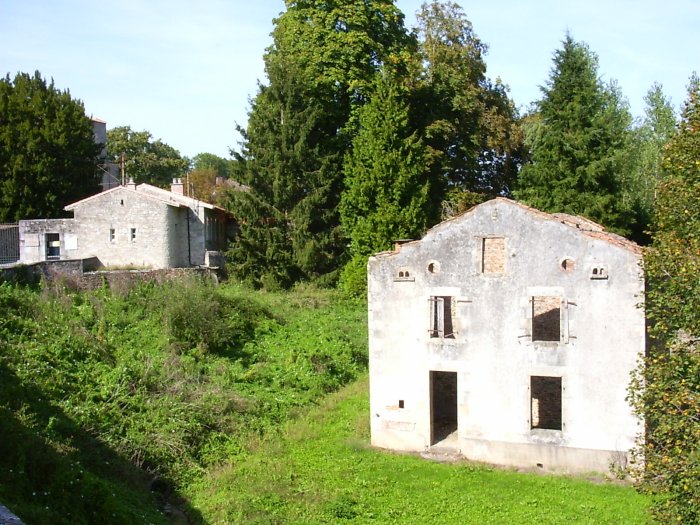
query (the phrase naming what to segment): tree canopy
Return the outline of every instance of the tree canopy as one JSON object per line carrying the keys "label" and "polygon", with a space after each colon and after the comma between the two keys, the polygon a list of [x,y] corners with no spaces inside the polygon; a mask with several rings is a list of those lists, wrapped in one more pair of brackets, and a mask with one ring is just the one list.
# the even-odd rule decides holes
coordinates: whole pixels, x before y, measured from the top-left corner
{"label": "tree canopy", "polygon": [[698,523],[700,516],[700,281],[700,133],[700,83],[695,75],[691,80],[678,131],[666,147],[662,161],[662,177],[657,186],[656,205],[652,231],[653,246],[646,251],[644,261],[647,281],[646,312],[650,325],[650,342],[648,354],[631,387],[631,397],[636,409],[646,418],[646,433],[641,439],[638,451],[641,458],[639,475],[642,489],[658,496],[652,510],[659,523]]}
{"label": "tree canopy", "polygon": [[98,162],[97,157],[102,147],[94,142],[92,121],[86,116],[82,102],[72,98],[68,90],[62,91],[54,86],[53,80],[48,84],[38,71],[33,74],[19,73],[12,80],[9,75],[0,80],[0,222],[34,218],[51,218],[63,215],[62,209],[66,205],[97,192],[99,188]]}
{"label": "tree canopy", "polygon": [[274,21],[273,43],[264,56],[268,85],[261,85],[252,104],[241,150],[234,153],[238,162],[233,177],[250,188],[245,192],[230,192],[230,205],[242,222],[239,241],[231,252],[232,270],[238,275],[259,285],[288,286],[299,280],[317,279],[322,276],[331,281],[343,261],[344,241],[340,234],[338,208],[342,186],[342,162],[355,134],[354,114],[367,100],[369,89],[380,66],[398,67],[401,55],[413,42],[403,26],[403,16],[390,0],[322,1],[318,0],[290,1],[284,13]]}
{"label": "tree canopy", "polygon": [[457,189],[491,196],[510,195],[520,161],[522,143],[517,125],[517,113],[504,85],[498,79],[495,83],[487,78],[484,56],[488,48],[478,37],[462,8],[453,2],[433,2],[424,4],[417,15],[419,44],[420,78],[413,95],[418,127],[424,128],[425,140],[431,151],[434,186],[433,191],[438,201],[444,199],[444,191]]}
{"label": "tree canopy", "polygon": [[275,63],[268,66],[269,86],[261,86],[251,111],[247,130],[241,130],[244,137],[244,150],[236,155],[234,178],[247,186],[247,191],[228,191],[228,205],[242,222],[239,237],[230,254],[233,272],[239,277],[267,287],[288,287],[297,280],[314,278],[332,271],[341,253],[336,209],[340,193],[340,151],[335,123],[319,101],[314,98],[291,63]]}
{"label": "tree canopy", "polygon": [[652,220],[656,187],[662,176],[662,160],[664,148],[676,131],[676,119],[674,110],[670,102],[665,96],[661,84],[654,84],[650,89],[645,97],[645,114],[640,124],[633,130],[633,139],[631,151],[633,169],[628,172],[625,182],[624,195],[627,204],[635,212],[635,218],[632,234],[634,239],[645,244],[649,242],[647,231]]}
{"label": "tree canopy", "polygon": [[359,113],[359,131],[353,142],[353,148],[346,158],[344,170],[346,190],[342,193],[340,212],[345,235],[350,239],[350,262],[343,274],[342,284],[351,294],[360,295],[365,292],[367,257],[375,252],[390,249],[393,240],[419,237],[427,226],[430,213],[427,149],[409,122],[409,108],[405,101],[405,94],[388,78],[380,77],[370,101]]}
{"label": "tree canopy", "polygon": [[128,126],[122,126],[108,130],[107,149],[108,154],[114,162],[119,163],[123,154],[127,177],[131,178],[140,183],[147,183],[164,188],[169,186],[173,178],[183,178],[189,167],[189,160],[181,156],[178,150],[163,142],[159,139],[153,140],[150,131],[134,131]]}
{"label": "tree canopy", "polygon": [[629,168],[628,159],[631,119],[626,103],[615,84],[605,85],[599,80],[597,56],[584,44],[576,41],[568,33],[561,48],[555,52],[552,69],[546,86],[542,88],[543,98],[536,103],[535,113],[530,116],[525,127],[529,158],[519,174],[516,198],[544,211],[569,213],[583,216],[598,222],[619,233],[630,233],[632,214],[622,198],[624,173]]}

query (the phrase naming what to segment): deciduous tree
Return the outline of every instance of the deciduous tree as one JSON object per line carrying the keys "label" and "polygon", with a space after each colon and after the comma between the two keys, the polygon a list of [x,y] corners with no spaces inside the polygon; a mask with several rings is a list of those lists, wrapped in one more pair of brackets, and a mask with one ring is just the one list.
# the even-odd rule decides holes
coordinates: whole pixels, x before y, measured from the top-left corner
{"label": "deciduous tree", "polygon": [[61,216],[64,206],[98,191],[99,177],[97,167],[100,146],[94,143],[92,123],[86,115],[81,101],[72,99],[68,90],[62,91],[54,86],[53,80],[47,84],[38,71],[33,74],[19,73],[12,80],[9,75],[0,80],[0,222],[31,218],[49,218]]}
{"label": "deciduous tree", "polygon": [[460,6],[452,2],[432,2],[423,4],[417,16],[419,45],[420,75],[414,94],[417,122],[417,127],[425,128],[425,140],[431,151],[433,179],[433,197],[439,201],[445,198],[445,192],[449,191],[451,198],[460,198],[460,191],[485,195],[510,195],[519,164],[522,146],[515,107],[508,97],[506,88],[499,81],[493,82],[487,78],[484,57],[488,48],[477,36],[470,21]]}
{"label": "deciduous tree", "polygon": [[669,100],[665,97],[660,84],[654,84],[645,97],[646,106],[645,115],[641,123],[633,132],[633,142],[631,151],[633,167],[625,181],[624,196],[627,203],[634,211],[636,217],[632,234],[634,239],[645,244],[649,241],[647,233],[653,214],[656,186],[661,179],[661,167],[664,148],[676,130],[676,119],[674,110]]}
{"label": "deciduous tree", "polygon": [[108,154],[114,162],[119,162],[123,154],[127,177],[133,178],[137,182],[143,182],[165,188],[169,186],[173,178],[183,178],[189,166],[189,160],[181,156],[178,150],[158,139],[153,140],[150,131],[134,131],[128,126],[122,126],[108,130],[107,148]]}
{"label": "deciduous tree", "polygon": [[659,523],[698,523],[700,519],[700,278],[700,129],[700,83],[695,75],[691,81],[678,132],[672,138],[666,149],[662,162],[663,175],[657,187],[656,207],[652,232],[653,242],[644,259],[647,282],[646,311],[650,326],[650,343],[648,353],[629,390],[636,409],[645,417],[646,431],[638,447],[641,488],[657,496],[652,510]]}
{"label": "deciduous tree", "polygon": [[196,155],[192,158],[192,165],[194,170],[209,169],[216,171],[217,176],[227,178],[231,175],[232,165],[235,161],[231,159],[227,159],[216,155],[212,153],[203,152]]}

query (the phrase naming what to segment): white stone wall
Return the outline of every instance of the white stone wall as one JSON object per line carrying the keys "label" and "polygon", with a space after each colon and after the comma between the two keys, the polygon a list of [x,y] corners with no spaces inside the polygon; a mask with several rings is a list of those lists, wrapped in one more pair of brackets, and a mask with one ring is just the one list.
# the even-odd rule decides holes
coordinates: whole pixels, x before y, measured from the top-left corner
{"label": "white stone wall", "polygon": [[167,241],[167,231],[173,226],[168,222],[170,205],[157,201],[125,187],[121,187],[114,190],[100,194],[94,198],[84,201],[73,209],[80,245],[80,257],[98,257],[102,265],[110,267],[169,268],[173,255]]}
{"label": "white stone wall", "polygon": [[102,265],[113,268],[134,267],[155,269],[204,265],[207,245],[214,246],[213,240],[207,241],[205,222],[218,220],[223,234],[226,217],[225,212],[190,198],[173,196],[170,192],[146,185],[126,185],[101,193],[67,207],[74,212],[74,219],[20,221],[20,248],[21,262],[28,263],[46,260],[46,233],[59,233],[61,246],[60,259],[97,257]]}
{"label": "white stone wall", "polygon": [[51,219],[47,220],[25,220],[19,221],[20,252],[20,263],[29,264],[47,260],[47,234],[58,234],[60,246],[60,259],[80,258],[80,246],[77,235],[77,225],[73,219]]}
{"label": "white stone wall", "polygon": [[[429,371],[456,371],[458,380],[458,431],[453,446],[472,459],[505,464],[572,470],[607,470],[610,459],[628,451],[642,427],[625,400],[629,376],[645,346],[643,310],[637,306],[642,300],[643,282],[636,251],[581,232],[504,199],[496,199],[430,230],[423,240],[403,245],[399,253],[375,255],[369,262],[369,311],[371,416],[372,444],[381,447],[405,450],[424,450],[432,445]],[[531,376],[561,377],[562,430],[532,429],[530,383]],[[561,341],[532,342],[532,300],[533,296],[561,297]],[[430,338],[430,296],[453,297],[454,338]],[[504,272],[483,273],[483,238],[504,238]],[[591,279],[593,269],[605,269],[607,279]]]}

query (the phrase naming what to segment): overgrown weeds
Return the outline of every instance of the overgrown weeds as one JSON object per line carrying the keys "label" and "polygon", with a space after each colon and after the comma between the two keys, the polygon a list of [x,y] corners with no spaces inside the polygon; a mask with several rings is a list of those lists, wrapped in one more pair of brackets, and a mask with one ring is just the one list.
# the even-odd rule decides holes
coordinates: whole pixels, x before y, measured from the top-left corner
{"label": "overgrown weeds", "polygon": [[[230,286],[217,287],[198,278],[160,284],[146,283],[115,293],[106,288],[85,292],[57,286],[40,292],[14,285],[0,284],[0,411],[8,422],[0,446],[0,500],[31,523],[75,523],[100,521],[106,523],[143,523],[164,521],[157,505],[176,499],[183,489],[214,467],[247,456],[250,437],[263,435],[304,407],[355,378],[366,366],[365,311],[327,291],[311,290],[296,294],[267,294]],[[182,503],[192,523],[201,521],[196,510]],[[51,487],[39,501],[34,494],[48,483]],[[74,488],[69,495],[58,488],[65,483]]]}

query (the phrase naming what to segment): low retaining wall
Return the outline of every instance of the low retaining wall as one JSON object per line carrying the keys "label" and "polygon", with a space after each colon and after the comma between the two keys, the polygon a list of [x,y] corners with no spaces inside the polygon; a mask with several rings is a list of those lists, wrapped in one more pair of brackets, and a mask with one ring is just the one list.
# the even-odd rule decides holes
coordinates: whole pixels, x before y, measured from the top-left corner
{"label": "low retaining wall", "polygon": [[44,280],[54,284],[63,284],[69,288],[80,289],[94,289],[105,285],[111,288],[127,289],[138,283],[152,281],[159,283],[180,278],[187,275],[198,275],[213,279],[217,282],[224,277],[220,269],[203,267],[161,269],[157,270],[120,270],[98,271],[99,261],[95,258],[85,259],[54,261],[47,261],[25,265],[15,265],[4,268],[0,267],[0,281],[10,281],[34,284]]}

